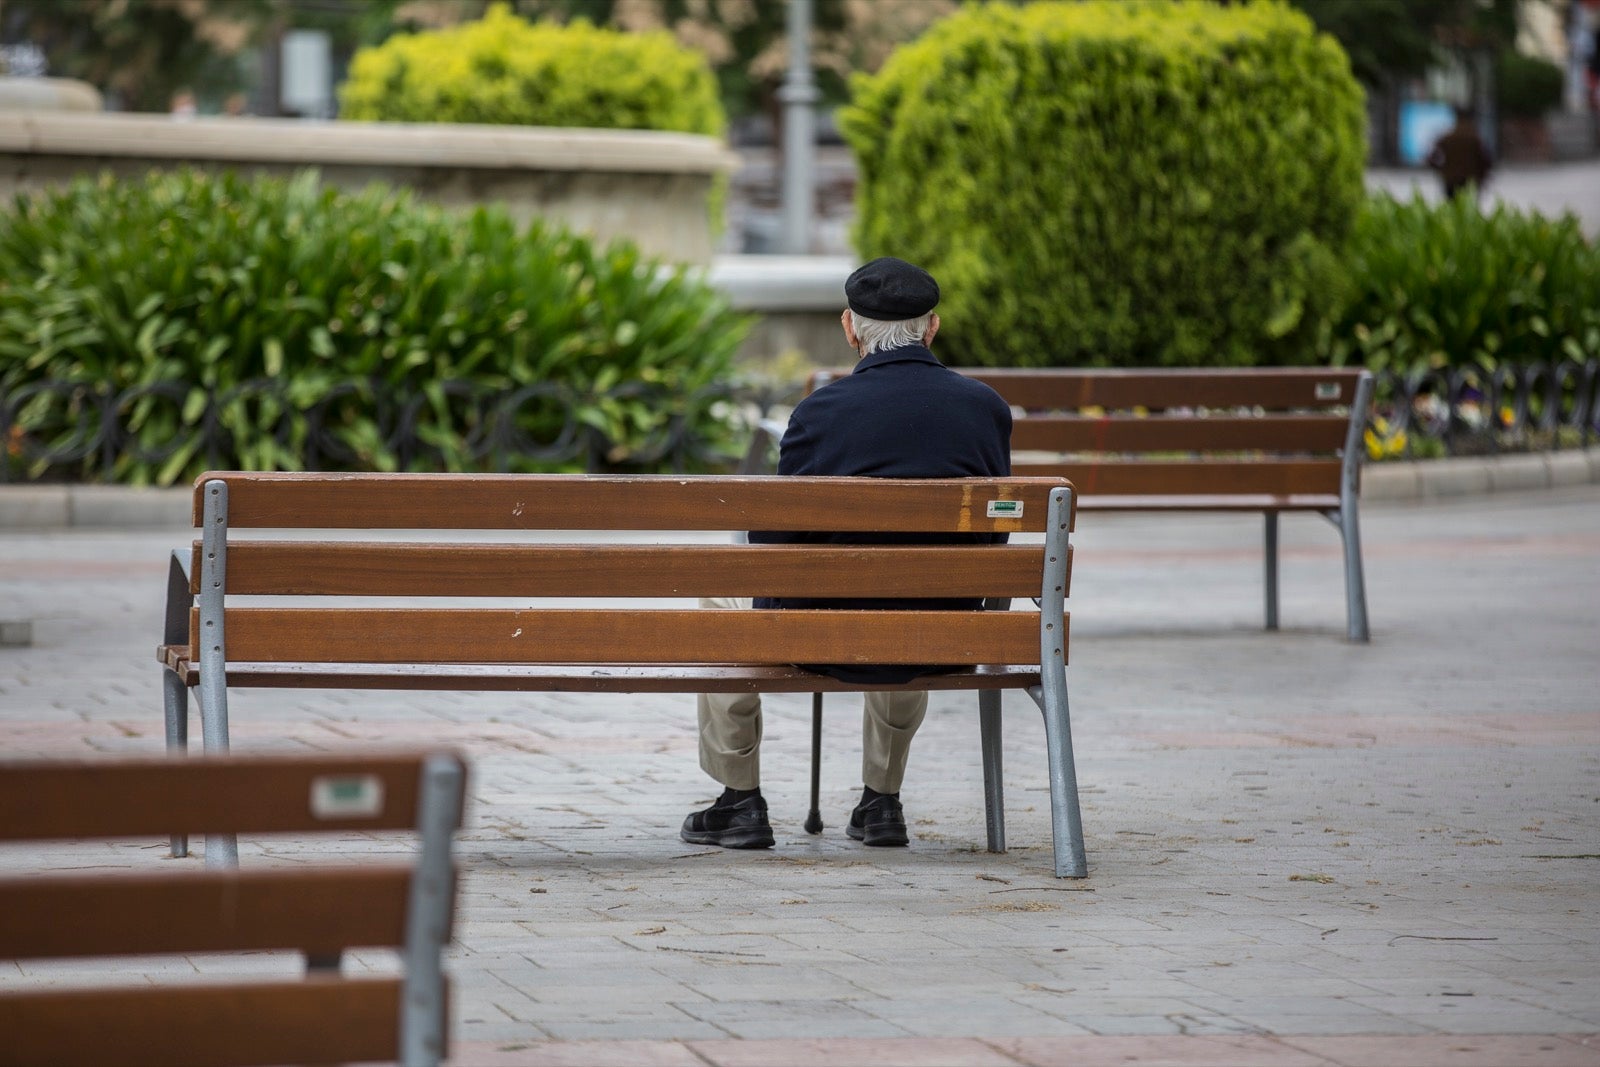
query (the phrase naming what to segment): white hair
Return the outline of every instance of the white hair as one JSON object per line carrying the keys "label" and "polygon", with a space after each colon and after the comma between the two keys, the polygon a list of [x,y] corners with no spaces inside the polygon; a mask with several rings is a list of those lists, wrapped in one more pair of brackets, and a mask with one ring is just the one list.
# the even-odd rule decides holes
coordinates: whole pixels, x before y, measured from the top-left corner
{"label": "white hair", "polygon": [[850,313],[862,356],[870,355],[878,351],[914,344],[920,344],[931,323],[932,312],[907,320],[879,320],[867,318],[852,311]]}

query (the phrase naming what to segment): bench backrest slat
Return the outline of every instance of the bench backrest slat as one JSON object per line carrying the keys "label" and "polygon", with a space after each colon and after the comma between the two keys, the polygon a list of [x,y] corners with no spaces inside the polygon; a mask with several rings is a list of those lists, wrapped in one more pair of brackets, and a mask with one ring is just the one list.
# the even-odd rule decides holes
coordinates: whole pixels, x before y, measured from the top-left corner
{"label": "bench backrest slat", "polygon": [[1149,409],[1259,407],[1270,410],[1319,409],[1347,406],[1354,400],[1360,369],[1277,368],[1181,370],[1061,369],[1042,370],[961,368],[961,373],[990,385],[1008,402],[1033,410],[1061,410],[1098,407],[1111,409],[1141,407]]}
{"label": "bench backrest slat", "polygon": [[1339,460],[1244,459],[1193,461],[1126,461],[1071,458],[1058,461],[1013,460],[1017,473],[1068,478],[1086,497],[1137,495],[1270,495],[1274,496],[1338,494],[1343,468]]}
{"label": "bench backrest slat", "polygon": [[220,1065],[393,1062],[398,1059],[402,982],[399,978],[311,979],[298,981],[30,992],[0,995],[0,1061],[42,1067],[150,1067],[214,1067]]}
{"label": "bench backrest slat", "polygon": [[[7,959],[25,959],[230,951],[293,950],[326,956],[354,947],[392,947],[404,944],[406,907],[412,874],[410,867],[385,866],[335,868],[183,871],[168,873],[140,873],[110,878],[100,875],[48,876],[0,881],[0,952]],[[64,922],[40,922],[40,916],[63,916]]]}
{"label": "bench backrest slat", "polygon": [[1290,452],[1333,452],[1344,445],[1349,423],[1346,416],[1293,414],[1252,417],[1216,416],[1185,418],[1155,418],[1130,415],[1113,415],[1096,417],[1039,415],[1015,420],[1011,445],[1014,451],[1035,450],[1057,452],[1125,452],[1271,450]]}
{"label": "bench backrest slat", "polygon": [[[0,840],[59,839],[79,837],[167,836],[173,833],[246,833],[410,829],[418,824],[419,758],[378,756],[351,758],[318,756],[266,762],[240,757],[212,757],[200,762],[164,759],[0,764]],[[357,779],[363,788],[376,783],[382,801],[371,815],[337,815],[313,807],[319,791],[350,786]],[[300,803],[284,804],[285,796],[304,798]]]}
{"label": "bench backrest slat", "polygon": [[[1037,663],[1039,655],[1039,614],[1034,611],[980,612],[839,610],[767,612],[698,609],[627,611],[599,609],[305,609],[239,608],[226,610],[227,645],[230,662],[496,663],[505,662],[575,663],[772,664],[809,663],[926,664]],[[191,646],[198,647],[198,611],[192,621]]]}
{"label": "bench backrest slat", "polygon": [[[400,475],[213,472],[199,476],[195,497],[194,526],[203,527],[204,483],[214,478],[228,483],[228,528],[567,530],[763,530],[865,532],[1040,532],[1047,517],[1049,485],[1041,482],[832,478],[678,478],[654,476],[488,475]],[[1025,505],[1022,518],[987,516],[988,501],[1021,499]]]}
{"label": "bench backrest slat", "polygon": [[[1043,546],[903,546],[563,545],[235,541],[228,546],[227,588],[232,595],[525,597],[684,597],[688,596],[929,597],[1029,596],[1038,593],[1043,563]],[[190,592],[199,594],[202,544],[193,544]]]}

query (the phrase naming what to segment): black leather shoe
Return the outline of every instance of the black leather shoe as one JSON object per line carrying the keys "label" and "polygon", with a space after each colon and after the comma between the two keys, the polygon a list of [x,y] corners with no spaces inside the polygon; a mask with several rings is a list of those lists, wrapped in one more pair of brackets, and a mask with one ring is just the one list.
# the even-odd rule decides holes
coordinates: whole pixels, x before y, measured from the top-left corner
{"label": "black leather shoe", "polygon": [[857,805],[851,814],[847,828],[848,836],[868,846],[901,847],[908,845],[908,834],[901,804],[897,795],[883,794]]}
{"label": "black leather shoe", "polygon": [[757,794],[729,804],[717,803],[706,809],[691,813],[685,820],[679,836],[687,843],[706,844],[735,849],[751,849],[768,848],[774,846],[774,838],[768,819],[767,806],[763,796]]}

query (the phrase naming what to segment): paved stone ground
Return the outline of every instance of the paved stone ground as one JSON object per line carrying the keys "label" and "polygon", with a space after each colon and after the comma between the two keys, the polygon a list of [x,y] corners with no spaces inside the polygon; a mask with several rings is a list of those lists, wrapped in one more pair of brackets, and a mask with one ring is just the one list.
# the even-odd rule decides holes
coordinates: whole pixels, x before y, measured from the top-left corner
{"label": "paved stone ground", "polygon": [[[692,701],[685,697],[237,692],[232,699],[235,748],[255,751],[443,741],[473,757],[470,818],[459,849],[466,874],[454,951],[456,1062],[475,1064],[1573,1064],[1599,1065],[1600,671],[1600,486],[1438,501],[1375,503],[1364,511],[1373,644],[1346,644],[1336,535],[1321,519],[1284,519],[1283,631],[1260,632],[1259,518],[1093,516],[1080,523],[1069,673],[1091,874],[1084,882],[1051,878],[1043,730],[1027,698],[1006,700],[1008,854],[984,853],[976,721],[959,695],[936,695],[905,788],[913,847],[867,852],[840,831],[859,781],[854,701],[832,697],[824,776],[824,836],[804,835],[808,715],[804,697],[771,701],[765,778],[780,842],[771,853],[737,854],[682,845],[676,825],[715,791],[695,766]],[[0,531],[0,618],[33,621],[33,647],[0,649],[0,745],[10,757],[161,750],[157,640],[166,551],[188,537],[173,531]],[[4,869],[164,864],[159,842],[0,850]],[[408,849],[407,840],[352,838],[318,846],[291,840],[243,842],[247,864]],[[236,958],[121,962],[127,980],[239,968]],[[105,968],[1,964],[2,985],[76,982]],[[296,961],[271,954],[243,961],[250,969],[292,971]],[[394,962],[374,953],[354,965],[384,970]]]}
{"label": "paved stone ground", "polygon": [[[1591,237],[1600,236],[1600,159],[1558,164],[1513,164],[1496,167],[1484,192],[1485,204],[1499,202],[1523,210],[1535,210],[1554,216],[1569,212],[1578,218],[1583,228]],[[1431,201],[1438,201],[1442,195],[1438,178],[1431,171],[1420,169],[1369,169],[1366,184],[1373,189],[1384,189],[1403,199],[1416,191]]]}

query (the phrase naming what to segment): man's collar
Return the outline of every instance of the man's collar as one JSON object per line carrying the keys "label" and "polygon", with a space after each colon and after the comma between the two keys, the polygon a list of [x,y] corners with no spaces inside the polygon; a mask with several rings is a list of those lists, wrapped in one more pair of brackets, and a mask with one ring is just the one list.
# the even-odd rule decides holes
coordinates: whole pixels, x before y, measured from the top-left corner
{"label": "man's collar", "polygon": [[868,356],[861,358],[853,369],[855,373],[888,363],[908,361],[930,363],[936,365],[942,365],[927,347],[919,342],[893,348],[880,350]]}

